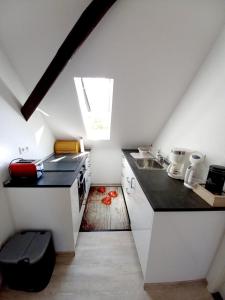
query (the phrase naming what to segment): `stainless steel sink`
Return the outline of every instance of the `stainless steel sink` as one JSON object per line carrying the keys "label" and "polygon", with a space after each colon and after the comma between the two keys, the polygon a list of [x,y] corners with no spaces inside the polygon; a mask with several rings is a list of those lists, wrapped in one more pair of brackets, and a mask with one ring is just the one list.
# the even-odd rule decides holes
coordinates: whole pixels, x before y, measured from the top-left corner
{"label": "stainless steel sink", "polygon": [[161,170],[165,168],[155,159],[149,158],[144,158],[142,159],[135,159],[135,162],[137,166],[139,169],[156,170]]}

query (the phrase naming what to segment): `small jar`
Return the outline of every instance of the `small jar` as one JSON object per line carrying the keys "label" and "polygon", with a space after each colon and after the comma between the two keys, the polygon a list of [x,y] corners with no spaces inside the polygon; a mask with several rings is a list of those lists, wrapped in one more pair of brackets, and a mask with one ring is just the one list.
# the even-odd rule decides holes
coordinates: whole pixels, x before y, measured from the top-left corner
{"label": "small jar", "polygon": [[215,165],[211,165],[209,168],[209,170],[205,187],[206,189],[215,194],[221,195],[223,191],[223,188],[225,180],[225,167],[223,166]]}

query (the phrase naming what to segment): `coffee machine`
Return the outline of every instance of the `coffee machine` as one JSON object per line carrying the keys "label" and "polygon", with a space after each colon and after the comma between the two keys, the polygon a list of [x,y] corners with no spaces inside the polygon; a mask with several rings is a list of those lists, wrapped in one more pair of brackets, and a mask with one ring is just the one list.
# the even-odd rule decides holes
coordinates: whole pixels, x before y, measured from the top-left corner
{"label": "coffee machine", "polygon": [[184,179],[185,169],[186,171],[187,157],[187,150],[180,148],[173,148],[171,151],[169,159],[170,161],[170,163],[167,169],[168,176],[169,176],[176,179]]}

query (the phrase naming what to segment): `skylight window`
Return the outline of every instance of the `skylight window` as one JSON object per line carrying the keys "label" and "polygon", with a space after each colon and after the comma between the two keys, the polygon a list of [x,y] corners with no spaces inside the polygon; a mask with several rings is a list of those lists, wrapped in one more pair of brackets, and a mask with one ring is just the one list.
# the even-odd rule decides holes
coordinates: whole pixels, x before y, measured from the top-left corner
{"label": "skylight window", "polygon": [[110,131],[111,119],[112,107],[113,85],[114,80],[107,78],[81,78],[75,77],[74,79],[79,102],[84,124],[87,134],[87,138],[91,140],[110,140]]}

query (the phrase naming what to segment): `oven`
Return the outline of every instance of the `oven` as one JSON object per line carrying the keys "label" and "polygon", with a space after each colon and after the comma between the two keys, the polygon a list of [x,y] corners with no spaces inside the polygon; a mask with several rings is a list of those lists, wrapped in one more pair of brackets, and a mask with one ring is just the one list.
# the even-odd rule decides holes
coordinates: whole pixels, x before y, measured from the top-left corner
{"label": "oven", "polygon": [[78,182],[78,188],[79,204],[79,211],[80,211],[85,197],[86,191],[86,181],[85,177],[86,169],[85,164],[83,165],[82,166],[77,178]]}

